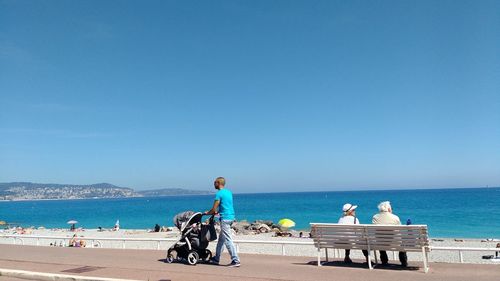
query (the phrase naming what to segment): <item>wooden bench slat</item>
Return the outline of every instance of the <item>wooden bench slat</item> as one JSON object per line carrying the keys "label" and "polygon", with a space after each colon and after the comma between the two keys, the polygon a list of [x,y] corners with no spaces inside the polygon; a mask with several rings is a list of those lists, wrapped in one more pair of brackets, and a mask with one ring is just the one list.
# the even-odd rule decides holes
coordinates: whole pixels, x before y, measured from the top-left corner
{"label": "wooden bench slat", "polygon": [[326,240],[315,241],[315,243],[332,243],[343,244],[363,244],[368,245],[367,241],[365,240],[354,241],[336,240],[328,240],[324,239]]}

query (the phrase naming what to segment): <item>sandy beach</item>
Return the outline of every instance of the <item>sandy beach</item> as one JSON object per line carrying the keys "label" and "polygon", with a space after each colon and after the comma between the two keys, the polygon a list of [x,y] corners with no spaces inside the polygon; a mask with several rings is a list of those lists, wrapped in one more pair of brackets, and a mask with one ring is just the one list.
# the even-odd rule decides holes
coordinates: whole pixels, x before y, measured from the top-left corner
{"label": "sandy beach", "polygon": [[[164,238],[175,239],[179,237],[179,232],[175,227],[172,231],[164,232],[150,232],[150,230],[132,229],[123,229],[116,231],[90,229],[74,232],[64,229],[33,229],[31,233],[22,235],[22,243],[25,245],[37,245],[37,239],[27,237],[29,236],[42,236],[61,237],[58,239],[39,239],[38,244],[41,246],[49,246],[52,244],[67,246],[69,238],[76,233],[79,239],[84,239],[88,242],[88,247],[93,243],[95,247],[110,248],[123,248],[123,244],[122,240],[114,240],[110,241],[102,240],[96,240],[99,238],[114,238],[118,239],[141,238],[151,239]],[[498,241],[488,241],[476,239],[431,238],[431,246],[448,247],[472,247],[493,248],[497,245]],[[240,253],[257,254],[282,255],[282,246],[269,244],[254,244],[238,243]],[[234,240],[277,241],[295,241],[312,242],[310,238],[288,237],[275,237],[275,233],[265,233],[261,234],[234,235]],[[315,247],[311,245],[285,245],[286,256],[302,256],[313,257],[317,255],[317,251]],[[455,251],[432,251],[430,254],[430,260],[434,262],[449,262],[454,263],[459,262],[459,254]],[[483,255],[494,255],[494,252],[463,252],[463,258],[465,263],[478,263],[487,264],[500,263],[485,259],[481,259]],[[155,241],[126,241],[126,249],[157,249],[159,244]],[[14,229],[0,231],[0,243],[5,244],[13,244],[15,239],[3,237],[1,235],[15,234]],[[421,253],[408,253],[409,261],[421,261]],[[160,249],[165,250],[173,244],[173,241],[162,241],[160,244]],[[351,256],[354,258],[362,258],[361,251],[352,251]],[[214,250],[216,244],[211,242],[209,249]],[[343,256],[343,251],[338,251],[337,255]],[[17,239],[16,243],[21,245],[21,240]],[[87,238],[98,238],[94,241],[93,241]],[[389,252],[389,258],[392,259],[392,254]],[[332,252],[329,257],[333,256]]]}

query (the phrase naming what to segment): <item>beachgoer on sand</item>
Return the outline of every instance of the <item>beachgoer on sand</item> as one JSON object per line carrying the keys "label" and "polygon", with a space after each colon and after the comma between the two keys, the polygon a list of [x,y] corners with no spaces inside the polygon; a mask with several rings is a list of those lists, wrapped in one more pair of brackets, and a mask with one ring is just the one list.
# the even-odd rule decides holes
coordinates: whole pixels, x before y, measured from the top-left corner
{"label": "beachgoer on sand", "polygon": [[69,247],[86,247],[86,241],[82,239],[78,240],[77,238],[78,238],[76,234],[75,233],[72,237],[72,238],[69,243]]}
{"label": "beachgoer on sand", "polygon": [[119,220],[117,220],[113,228],[113,231],[116,231],[120,230],[120,224]]}
{"label": "beachgoer on sand", "polygon": [[[342,217],[339,219],[338,224],[360,224],[359,220],[356,216],[356,210],[358,206],[357,205],[353,205],[349,203],[345,203],[347,204],[344,204],[342,209],[343,213]],[[348,264],[352,264],[352,260],[350,258],[350,249],[346,249],[345,251],[345,255],[344,262]],[[368,262],[368,251],[366,250],[362,250],[363,254],[365,257]]]}
{"label": "beachgoer on sand", "polygon": [[[378,204],[379,213],[373,216],[372,221],[373,224],[392,225],[401,225],[400,218],[392,213],[393,211],[392,207],[389,201],[385,201]],[[407,267],[407,256],[406,252],[399,252],[399,259],[403,267]],[[380,258],[383,265],[388,265],[388,257],[386,251],[380,251]]]}
{"label": "beachgoer on sand", "polygon": [[235,219],[235,213],[233,205],[233,196],[230,190],[225,188],[226,180],[222,177],[218,177],[214,182],[214,187],[218,190],[215,196],[215,201],[211,209],[203,214],[209,215],[216,214],[220,214],[220,224],[221,228],[218,241],[216,248],[216,255],[209,261],[213,264],[219,264],[221,254],[225,245],[231,257],[231,267],[240,267],[240,261],[232,240],[231,227]]}

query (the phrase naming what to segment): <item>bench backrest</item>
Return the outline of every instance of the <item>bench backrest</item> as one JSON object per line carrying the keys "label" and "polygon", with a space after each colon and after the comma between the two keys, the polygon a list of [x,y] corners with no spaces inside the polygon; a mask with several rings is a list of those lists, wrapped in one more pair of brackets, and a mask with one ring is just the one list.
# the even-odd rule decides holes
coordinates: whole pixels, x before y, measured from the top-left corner
{"label": "bench backrest", "polygon": [[429,241],[427,227],[426,225],[382,225],[360,224],[355,225],[311,223],[311,235],[317,248],[353,249],[399,251],[419,251],[429,246]]}

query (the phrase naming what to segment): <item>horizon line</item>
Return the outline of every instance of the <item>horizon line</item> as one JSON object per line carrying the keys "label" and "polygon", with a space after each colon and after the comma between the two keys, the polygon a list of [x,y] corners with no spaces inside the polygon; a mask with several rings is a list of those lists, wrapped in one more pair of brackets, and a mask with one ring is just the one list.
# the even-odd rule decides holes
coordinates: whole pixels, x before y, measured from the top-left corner
{"label": "horizon line", "polygon": [[[465,189],[484,189],[489,188],[493,189],[500,188],[500,186],[491,186],[487,185],[485,186],[451,187],[429,187],[393,188],[376,187],[374,188],[361,188],[347,189],[343,188],[337,189],[315,190],[308,190],[300,191],[296,190],[282,191],[256,192],[232,192],[238,194],[263,194],[286,193],[304,193],[308,192],[312,193],[319,192],[348,192],[371,191],[390,191],[433,190],[442,190]],[[135,191],[150,191],[166,189],[182,189],[192,191],[204,191],[205,189],[194,188],[180,187],[167,187],[145,188],[140,188],[125,186],[121,186],[117,185],[107,182],[103,182],[87,184],[61,183],[52,183],[54,182],[45,183],[25,181],[6,181],[4,182],[0,182],[0,184],[15,183],[30,183],[34,184],[57,185],[65,185],[86,186],[104,184],[109,184],[119,188],[127,188],[132,189]]]}

